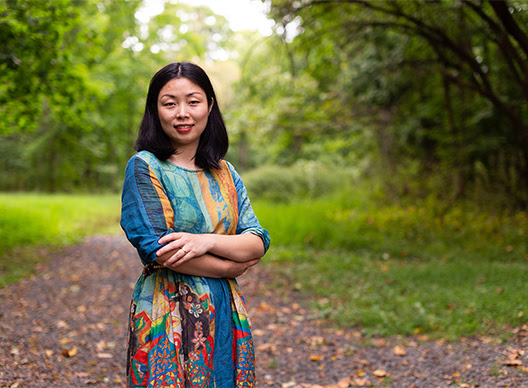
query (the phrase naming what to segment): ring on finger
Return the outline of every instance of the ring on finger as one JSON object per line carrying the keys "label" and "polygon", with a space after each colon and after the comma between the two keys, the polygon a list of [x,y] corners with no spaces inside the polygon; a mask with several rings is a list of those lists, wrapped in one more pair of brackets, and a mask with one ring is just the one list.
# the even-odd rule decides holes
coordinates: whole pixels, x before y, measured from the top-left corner
{"label": "ring on finger", "polygon": [[179,249],[182,250],[184,253],[185,254],[188,252],[182,248]]}

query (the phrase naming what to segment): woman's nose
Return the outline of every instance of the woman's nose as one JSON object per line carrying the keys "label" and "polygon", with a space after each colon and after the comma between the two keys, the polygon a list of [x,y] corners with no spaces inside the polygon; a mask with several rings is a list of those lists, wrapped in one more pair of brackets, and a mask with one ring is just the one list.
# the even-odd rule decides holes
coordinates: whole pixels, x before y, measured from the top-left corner
{"label": "woman's nose", "polygon": [[183,118],[188,117],[188,113],[186,109],[185,104],[182,104],[178,106],[176,110],[176,117],[179,118]]}

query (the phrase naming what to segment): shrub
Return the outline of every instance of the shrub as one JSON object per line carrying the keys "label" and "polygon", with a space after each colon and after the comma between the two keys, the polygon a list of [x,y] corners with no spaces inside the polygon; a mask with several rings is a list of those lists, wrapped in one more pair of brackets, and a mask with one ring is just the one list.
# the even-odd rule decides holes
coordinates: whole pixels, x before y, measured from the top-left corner
{"label": "shrub", "polygon": [[264,166],[248,172],[243,177],[244,183],[247,189],[251,199],[262,199],[275,202],[288,203],[301,199],[316,198],[333,193],[345,185],[349,184],[358,176],[352,168],[344,168],[327,165],[314,161],[306,161],[302,160],[291,166],[284,166],[272,165]]}

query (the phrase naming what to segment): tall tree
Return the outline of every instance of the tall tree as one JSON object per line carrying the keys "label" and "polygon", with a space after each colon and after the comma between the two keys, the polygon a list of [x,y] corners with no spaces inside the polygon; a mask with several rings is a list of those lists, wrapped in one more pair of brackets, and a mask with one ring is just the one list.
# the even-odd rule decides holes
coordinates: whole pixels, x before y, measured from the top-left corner
{"label": "tall tree", "polygon": [[[347,84],[344,101],[355,104],[362,101],[366,111],[382,113],[368,116],[380,118],[377,133],[380,152],[391,155],[390,164],[413,159],[424,162],[422,166],[440,165],[457,169],[455,195],[463,193],[466,181],[481,180],[491,185],[501,184],[521,202],[528,203],[528,180],[521,178],[528,175],[528,148],[527,73],[528,54],[526,50],[528,11],[526,2],[508,1],[421,1],[306,0],[292,2],[281,0],[272,0],[270,13],[281,26],[278,32],[284,32],[293,21],[302,26],[302,32],[290,45],[303,69],[320,81],[320,89],[326,90],[333,85]],[[333,50],[320,43],[327,40],[334,40]]]}
{"label": "tall tree", "polygon": [[133,146],[142,113],[149,80],[153,72],[170,61],[188,59],[204,62],[226,54],[222,50],[229,50],[228,37],[231,32],[224,19],[205,8],[167,2],[163,12],[143,24],[135,16],[141,5],[141,0],[116,1],[112,0],[0,0],[0,36],[5,44],[0,49],[0,113],[5,120],[0,120],[0,159],[5,167],[0,172],[0,189],[38,189],[50,191],[88,189],[118,189],[123,167],[133,151]]}
{"label": "tall tree", "polygon": [[36,120],[42,109],[42,96],[52,94],[68,68],[68,63],[62,51],[62,44],[65,33],[75,25],[78,14],[70,0],[53,0],[31,1],[1,0],[0,5],[0,39],[2,43],[0,51],[0,112],[3,118],[0,123],[0,133],[9,133],[17,130],[34,128]]}

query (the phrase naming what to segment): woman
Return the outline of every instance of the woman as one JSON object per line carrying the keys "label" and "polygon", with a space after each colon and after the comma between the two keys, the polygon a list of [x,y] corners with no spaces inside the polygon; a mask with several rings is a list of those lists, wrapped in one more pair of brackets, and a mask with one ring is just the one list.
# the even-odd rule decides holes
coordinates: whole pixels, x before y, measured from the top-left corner
{"label": "woman", "polygon": [[187,62],[169,64],[154,75],[149,86],[145,110],[135,148],[138,152],[127,164],[123,189],[121,225],[131,243],[135,246],[144,265],[144,270],[134,288],[129,321],[127,376],[129,387],[251,387],[255,385],[254,354],[248,313],[235,278],[257,263],[269,248],[269,233],[261,227],[253,211],[241,179],[231,164],[223,160],[228,147],[227,133],[210,80],[202,68]]}

